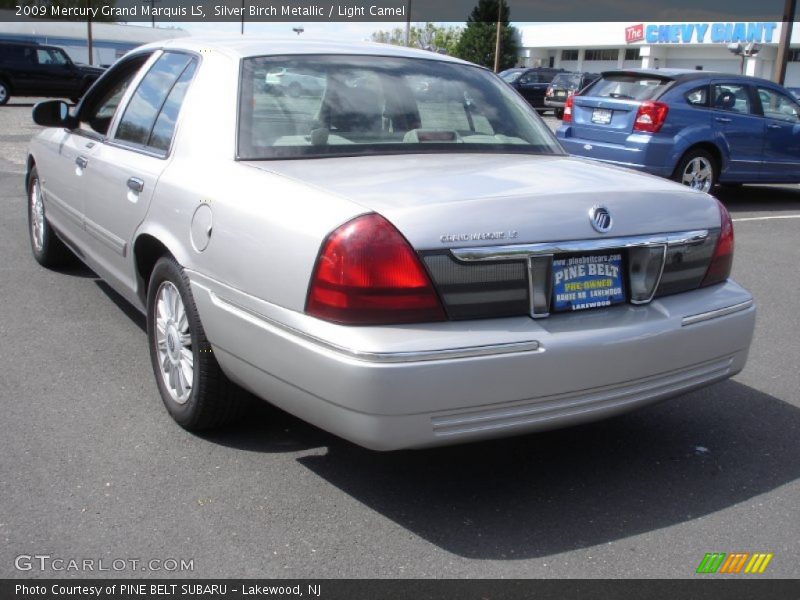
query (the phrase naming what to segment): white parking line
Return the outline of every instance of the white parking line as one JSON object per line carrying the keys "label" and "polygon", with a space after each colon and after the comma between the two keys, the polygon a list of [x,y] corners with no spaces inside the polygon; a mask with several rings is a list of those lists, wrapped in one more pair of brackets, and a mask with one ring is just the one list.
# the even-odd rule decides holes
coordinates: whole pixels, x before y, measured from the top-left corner
{"label": "white parking line", "polygon": [[758,221],[778,219],[800,219],[800,213],[795,215],[779,215],[759,217],[751,217],[737,218],[731,219],[735,222],[754,221]]}

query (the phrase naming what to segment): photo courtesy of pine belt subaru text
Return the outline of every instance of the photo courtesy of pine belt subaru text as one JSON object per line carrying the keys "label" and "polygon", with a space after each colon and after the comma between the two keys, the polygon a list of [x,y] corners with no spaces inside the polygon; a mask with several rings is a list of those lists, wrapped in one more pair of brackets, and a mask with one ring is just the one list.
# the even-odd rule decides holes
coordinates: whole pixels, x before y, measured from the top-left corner
{"label": "photo courtesy of pine belt subaru text", "polygon": [[25,181],[32,255],[45,267],[57,267],[78,257],[147,317],[147,339],[157,389],[169,414],[186,430],[220,427],[244,414],[251,393],[327,431],[374,450],[420,448],[536,432],[605,418],[728,378],[744,368],[755,324],[753,297],[730,278],[734,249],[733,223],[725,207],[703,191],[566,155],[533,107],[491,71],[439,54],[385,45],[240,39],[233,41],[187,38],[139,47],[112,65],[73,109],[58,100],[38,103],[32,117],[43,129],[31,142]]}

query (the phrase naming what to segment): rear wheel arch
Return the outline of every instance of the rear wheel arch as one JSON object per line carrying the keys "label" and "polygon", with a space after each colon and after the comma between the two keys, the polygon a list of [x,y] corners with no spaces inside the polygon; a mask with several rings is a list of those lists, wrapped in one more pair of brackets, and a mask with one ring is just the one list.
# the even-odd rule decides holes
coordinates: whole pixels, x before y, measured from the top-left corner
{"label": "rear wheel arch", "polygon": [[715,162],[715,166],[718,174],[722,171],[724,160],[723,153],[717,145],[711,142],[701,142],[690,145],[679,154],[674,162],[673,169],[673,174],[686,156],[694,151],[701,150],[706,152],[711,155]]}
{"label": "rear wheel arch", "polygon": [[156,264],[160,258],[165,256],[175,258],[174,255],[164,243],[154,236],[149,234],[142,234],[136,238],[133,249],[133,257],[136,268],[137,294],[144,306],[146,303],[148,290],[147,290],[151,275]]}

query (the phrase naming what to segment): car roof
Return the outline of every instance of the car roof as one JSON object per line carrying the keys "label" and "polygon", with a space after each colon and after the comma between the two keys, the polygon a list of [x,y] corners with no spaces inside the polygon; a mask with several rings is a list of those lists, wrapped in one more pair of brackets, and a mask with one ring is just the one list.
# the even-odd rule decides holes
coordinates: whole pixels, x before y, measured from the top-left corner
{"label": "car roof", "polygon": [[213,49],[237,59],[252,57],[306,54],[353,55],[393,57],[403,57],[464,64],[473,64],[456,58],[428,51],[387,44],[367,42],[335,42],[309,39],[240,36],[232,38],[216,37],[199,37],[191,36],[156,42],[139,47],[136,51],[157,49],[161,48],[199,52],[206,52]]}
{"label": "car roof", "polygon": [[605,71],[600,74],[604,77],[608,75],[619,74],[644,75],[681,82],[704,79],[724,78],[745,83],[753,83],[778,85],[766,79],[750,76],[723,72],[688,69],[669,68],[649,69],[634,69],[620,69]]}

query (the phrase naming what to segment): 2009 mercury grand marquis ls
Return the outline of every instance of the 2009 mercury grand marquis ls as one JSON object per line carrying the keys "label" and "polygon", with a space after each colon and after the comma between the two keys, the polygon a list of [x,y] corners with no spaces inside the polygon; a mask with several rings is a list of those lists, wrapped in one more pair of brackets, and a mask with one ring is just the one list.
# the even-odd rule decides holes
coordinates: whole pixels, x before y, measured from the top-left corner
{"label": "2009 mercury grand marquis ls", "polygon": [[[238,416],[244,404],[239,386],[316,425],[372,449],[432,446],[536,431],[602,418],[727,378],[744,368],[756,316],[751,295],[730,279],[734,234],[727,210],[711,196],[658,178],[567,157],[545,125],[518,94],[486,69],[436,54],[387,46],[246,40],[216,41],[181,39],[137,48],[105,72],[73,111],[57,100],[36,105],[34,121],[47,127],[31,143],[26,180],[32,253],[42,265],[57,266],[75,254],[147,316],[147,333],[157,387],[171,416],[186,429],[214,428]],[[317,83],[292,91],[273,84],[279,73]]]}

